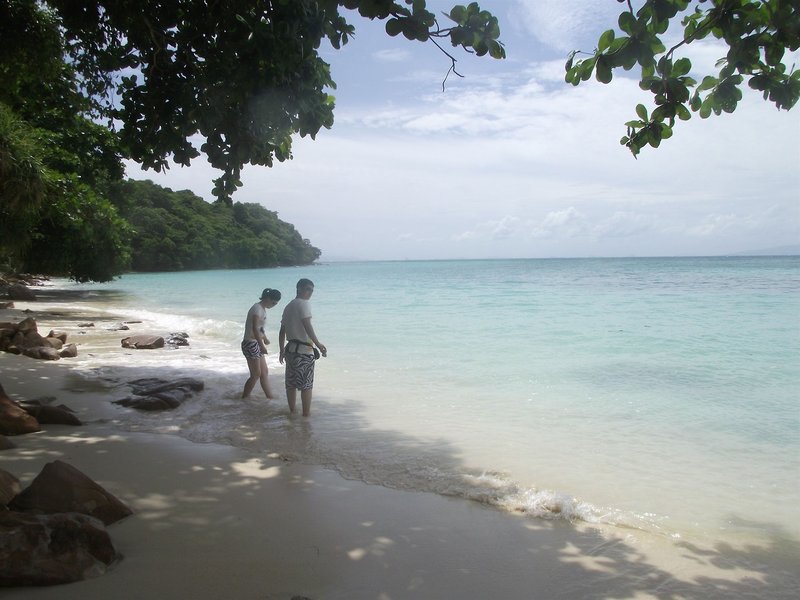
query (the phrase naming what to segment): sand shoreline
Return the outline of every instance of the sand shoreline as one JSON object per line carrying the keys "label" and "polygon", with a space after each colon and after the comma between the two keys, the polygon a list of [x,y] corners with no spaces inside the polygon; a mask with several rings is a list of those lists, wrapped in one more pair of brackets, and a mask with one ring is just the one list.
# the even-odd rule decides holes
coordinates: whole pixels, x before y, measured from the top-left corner
{"label": "sand shoreline", "polygon": [[[123,560],[103,577],[65,586],[0,589],[1,598],[179,598],[289,599],[299,594],[313,599],[484,598],[678,598],[791,597],[797,588],[796,550],[776,541],[773,548],[701,548],[636,531],[513,516],[473,502],[418,492],[399,491],[343,479],[335,472],[215,444],[197,444],[171,435],[120,431],[114,424],[115,407],[106,389],[79,383],[66,359],[51,363],[0,353],[0,379],[12,399],[52,396],[74,409],[86,424],[82,427],[46,426],[44,432],[12,438],[17,448],[0,453],[0,465],[27,485],[45,463],[58,459],[69,462],[100,483],[136,511],[134,515],[108,529]],[[47,315],[52,307],[46,302],[17,303],[17,309],[0,311],[0,321],[19,321],[29,308],[44,333],[77,315]],[[89,335],[111,336],[99,331]]]}

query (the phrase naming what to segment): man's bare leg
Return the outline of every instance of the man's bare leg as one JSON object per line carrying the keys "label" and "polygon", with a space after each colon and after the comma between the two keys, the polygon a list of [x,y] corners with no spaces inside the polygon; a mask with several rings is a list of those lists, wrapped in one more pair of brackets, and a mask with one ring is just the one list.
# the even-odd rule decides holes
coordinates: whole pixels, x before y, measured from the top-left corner
{"label": "man's bare leg", "polygon": [[312,397],[312,393],[313,389],[312,388],[303,390],[301,392],[301,397],[303,413],[303,416],[306,417],[310,416],[310,409]]}
{"label": "man's bare leg", "polygon": [[296,388],[286,388],[286,393],[289,409],[292,414],[295,412],[296,402]]}

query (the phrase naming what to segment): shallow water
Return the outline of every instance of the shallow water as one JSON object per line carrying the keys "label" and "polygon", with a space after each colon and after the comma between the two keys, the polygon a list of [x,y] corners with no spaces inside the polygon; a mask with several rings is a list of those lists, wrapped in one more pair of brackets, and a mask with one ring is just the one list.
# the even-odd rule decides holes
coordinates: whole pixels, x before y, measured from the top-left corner
{"label": "shallow water", "polygon": [[[581,519],[643,529],[674,538],[739,544],[780,539],[795,547],[800,537],[800,407],[800,257],[738,258],[597,259],[335,263],[302,268],[127,275],[103,286],[54,282],[71,293],[60,302],[100,316],[113,309],[143,323],[130,325],[133,332],[189,332],[191,347],[177,350],[123,351],[115,344],[80,355],[76,361],[85,377],[123,381],[171,370],[205,379],[206,391],[169,414],[141,414],[120,408],[121,427],[175,433],[199,442],[220,442],[332,468],[349,477],[393,487],[462,496],[536,517]],[[247,369],[239,350],[245,314],[264,286],[283,290],[284,300],[268,314],[267,332],[276,354],[280,313],[300,276],[315,280],[314,325],[330,356],[318,363],[312,419],[288,418],[285,403],[238,399]],[[281,392],[283,369],[272,354],[269,359],[273,389]]]}

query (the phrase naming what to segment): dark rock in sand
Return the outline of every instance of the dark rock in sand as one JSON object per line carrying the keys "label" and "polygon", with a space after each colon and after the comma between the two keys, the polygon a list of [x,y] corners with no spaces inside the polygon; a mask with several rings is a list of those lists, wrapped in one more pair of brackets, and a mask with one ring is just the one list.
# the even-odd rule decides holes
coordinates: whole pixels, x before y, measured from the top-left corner
{"label": "dark rock in sand", "polygon": [[36,330],[30,330],[26,332],[25,331],[22,346],[26,348],[40,347],[46,344],[44,337],[39,334]]}
{"label": "dark rock in sand", "polygon": [[0,468],[0,509],[6,507],[13,498],[21,492],[21,486],[19,480],[12,474]]}
{"label": "dark rock in sand", "polygon": [[72,358],[77,356],[78,354],[77,346],[74,344],[69,344],[64,346],[59,353],[60,357],[65,358]]}
{"label": "dark rock in sand", "polygon": [[120,341],[123,348],[146,349],[154,349],[163,348],[165,344],[164,338],[160,336],[148,335],[138,335],[125,338]]}
{"label": "dark rock in sand", "polygon": [[157,411],[173,409],[180,404],[176,402],[171,403],[162,398],[154,396],[146,397],[128,397],[118,400],[113,401],[113,403],[129,408],[133,408],[144,411]]}
{"label": "dark rock in sand", "polygon": [[70,408],[64,405],[51,406],[34,400],[20,403],[21,408],[37,419],[40,424],[56,424],[80,426],[82,423]]}
{"label": "dark rock in sand", "polygon": [[99,519],[107,526],[132,514],[131,510],[118,499],[76,468],[62,461],[57,460],[46,465],[32,483],[13,499],[9,505],[12,510],[23,511],[32,511],[48,513],[76,512]]}
{"label": "dark rock in sand", "polygon": [[46,337],[42,339],[43,343],[43,347],[45,345],[59,351],[64,347],[64,343],[61,339],[54,337]]}
{"label": "dark rock in sand", "polygon": [[8,302],[0,302],[0,309],[12,309],[14,308],[14,304],[13,300]]}
{"label": "dark rock in sand", "polygon": [[47,337],[43,337],[38,331],[35,319],[29,317],[18,323],[0,323],[0,350],[15,354],[22,354],[31,358],[49,360],[57,360],[62,357],[77,356],[77,349],[71,349],[64,353],[63,348],[68,334],[51,331]]}
{"label": "dark rock in sand", "polygon": [[172,347],[189,346],[188,335],[187,333],[170,333],[166,339],[166,344]]}
{"label": "dark rock in sand", "polygon": [[78,581],[104,574],[109,566],[119,558],[104,525],[98,520],[82,514],[62,514],[40,515],[11,512],[0,512],[0,587],[54,585]]}
{"label": "dark rock in sand", "polygon": [[0,451],[12,449],[16,447],[16,445],[4,435],[0,434]]}
{"label": "dark rock in sand", "polygon": [[192,378],[182,378],[172,381],[167,381],[155,378],[149,378],[131,381],[128,385],[131,385],[133,393],[137,395],[152,395],[177,388],[187,388],[193,391],[200,391],[204,389],[204,382],[200,380]]}
{"label": "dark rock in sand", "polygon": [[78,327],[85,328],[95,327],[95,324],[93,323],[81,323],[77,325]]}
{"label": "dark rock in sand", "polygon": [[0,386],[0,434],[11,436],[36,432],[42,430],[37,420],[10,399],[6,394],[1,384]]}
{"label": "dark rock in sand", "polygon": [[51,330],[48,335],[47,337],[50,338],[58,338],[62,343],[66,344],[68,335],[66,332],[58,332],[54,330]]}
{"label": "dark rock in sand", "polygon": [[15,283],[8,287],[7,294],[9,300],[32,301],[36,301],[37,299],[36,294],[25,285],[19,283]]}
{"label": "dark rock in sand", "polygon": [[130,396],[113,402],[122,406],[148,411],[166,410],[175,408],[192,396],[193,392],[201,391],[204,387],[204,381],[191,378],[183,378],[172,381],[167,381],[155,378],[145,378],[130,382],[134,396]]}
{"label": "dark rock in sand", "polygon": [[40,346],[36,347],[26,347],[22,349],[22,354],[31,358],[46,360],[58,360],[61,358],[58,350],[49,346]]}

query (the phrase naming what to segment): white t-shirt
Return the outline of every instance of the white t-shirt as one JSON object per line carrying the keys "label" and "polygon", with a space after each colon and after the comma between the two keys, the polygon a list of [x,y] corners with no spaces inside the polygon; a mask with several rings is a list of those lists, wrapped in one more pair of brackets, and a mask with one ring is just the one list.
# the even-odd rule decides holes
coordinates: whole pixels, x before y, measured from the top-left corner
{"label": "white t-shirt", "polygon": [[263,329],[266,324],[266,310],[259,302],[253,305],[248,312],[246,319],[243,341],[249,341],[259,339],[253,337],[253,319],[255,319],[255,324],[257,328],[261,328],[261,333],[264,333]]}
{"label": "white t-shirt", "polygon": [[[295,298],[287,304],[283,311],[282,320],[282,325],[284,326],[287,340],[294,339],[310,343],[311,341],[303,325],[303,320],[312,316],[310,304],[308,300],[299,298]],[[312,347],[300,345],[296,352],[305,353],[313,353]],[[294,352],[294,347],[290,349]]]}

